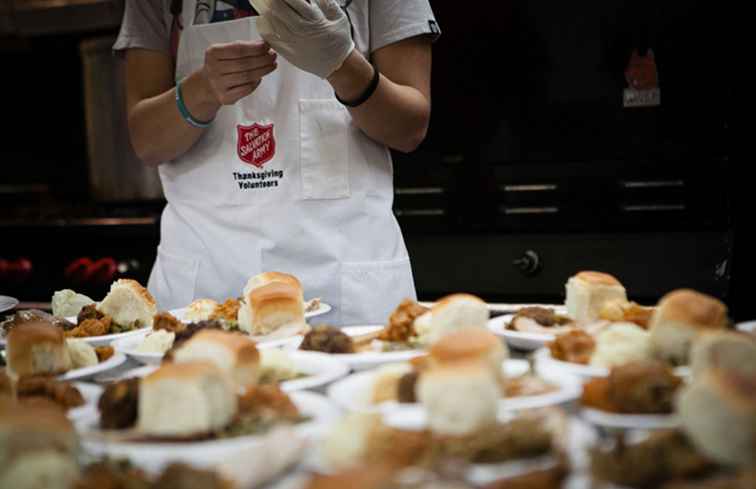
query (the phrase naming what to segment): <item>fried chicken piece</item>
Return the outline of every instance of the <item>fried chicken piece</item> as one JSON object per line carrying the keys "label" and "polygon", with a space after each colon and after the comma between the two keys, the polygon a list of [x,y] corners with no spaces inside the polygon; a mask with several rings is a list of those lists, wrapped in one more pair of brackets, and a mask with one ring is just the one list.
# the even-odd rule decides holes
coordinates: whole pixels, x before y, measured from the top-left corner
{"label": "fried chicken piece", "polygon": [[100,363],[106,361],[114,355],[114,348],[111,346],[99,346],[94,348],[95,352]]}
{"label": "fried chicken piece", "polygon": [[106,335],[110,333],[112,322],[112,318],[109,316],[104,316],[99,319],[87,319],[79,323],[77,327],[65,333],[66,337],[73,338],[79,338]]}
{"label": "fried chicken piece", "polygon": [[656,361],[645,361],[641,362],[633,362],[620,366],[612,368],[608,377],[607,395],[609,403],[619,408],[620,412],[638,414],[667,414],[672,412],[674,399],[678,389],[682,384],[682,380],[674,374],[671,368],[662,362]]}
{"label": "fried chicken piece", "polygon": [[185,330],[187,326],[168,312],[160,312],[154,316],[153,327],[154,330],[165,330],[169,332],[177,333]]}
{"label": "fried chicken piece", "polygon": [[609,382],[607,378],[594,378],[583,385],[583,389],[581,397],[581,405],[608,412],[621,412],[620,408],[611,402],[608,394],[609,386]]}
{"label": "fried chicken piece", "polygon": [[298,409],[287,394],[276,384],[250,386],[238,399],[239,413],[245,415],[257,415],[264,417],[271,415],[271,414],[284,419],[297,420],[301,417]]}
{"label": "fried chicken piece", "polygon": [[138,411],[139,389],[139,385],[140,379],[136,378],[110,383],[105,389],[98,402],[98,409],[101,416],[100,423],[100,427],[104,429],[122,429],[131,427],[136,424]]}
{"label": "fried chicken piece", "polygon": [[240,308],[240,300],[233,298],[232,299],[228,299],[221,304],[217,306],[211,315],[209,320],[237,321],[238,312]]}
{"label": "fried chicken piece", "polygon": [[580,330],[574,330],[556,336],[555,340],[549,343],[548,346],[551,352],[551,356],[556,359],[568,362],[582,364],[588,364],[593,353],[596,347],[596,343],[593,337],[586,333]]}
{"label": "fried chicken piece", "polygon": [[648,328],[648,323],[655,308],[642,306],[634,302],[618,302],[610,302],[603,306],[599,312],[599,319],[615,322],[632,322],[646,329]]}
{"label": "fried chicken piece", "polygon": [[410,299],[404,299],[391,315],[385,328],[379,336],[379,340],[393,342],[406,342],[416,335],[413,324],[415,319],[429,310],[429,309],[421,305]]}
{"label": "fried chicken piece", "polygon": [[79,324],[86,320],[91,319],[102,319],[105,315],[96,309],[96,304],[91,304],[83,307],[77,316],[77,324]]}
{"label": "fried chicken piece", "polygon": [[33,376],[21,378],[18,382],[16,387],[18,398],[44,397],[54,402],[65,409],[69,409],[83,405],[85,401],[80,391],[70,383],[59,381],[53,377],[47,376]]}

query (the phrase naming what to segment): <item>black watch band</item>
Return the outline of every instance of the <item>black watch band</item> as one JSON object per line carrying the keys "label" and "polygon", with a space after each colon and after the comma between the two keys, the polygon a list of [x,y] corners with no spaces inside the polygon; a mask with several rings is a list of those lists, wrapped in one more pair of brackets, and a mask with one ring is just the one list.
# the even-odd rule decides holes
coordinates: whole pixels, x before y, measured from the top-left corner
{"label": "black watch band", "polygon": [[374,73],[369,85],[363,93],[356,99],[352,101],[346,101],[342,99],[335,93],[336,99],[342,104],[348,107],[356,107],[363,104],[365,102],[371,97],[377,88],[380,80],[380,72],[375,66],[371,64],[373,67]]}

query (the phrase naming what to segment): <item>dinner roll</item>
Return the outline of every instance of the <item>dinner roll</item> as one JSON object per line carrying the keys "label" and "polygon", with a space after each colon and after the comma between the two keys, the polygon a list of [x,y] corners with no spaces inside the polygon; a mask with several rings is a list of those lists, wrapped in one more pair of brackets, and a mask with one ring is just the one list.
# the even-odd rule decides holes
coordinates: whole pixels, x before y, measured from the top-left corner
{"label": "dinner roll", "polygon": [[121,326],[146,327],[153,327],[153,318],[157,312],[156,302],[151,294],[135,280],[127,279],[119,279],[112,284],[109,292],[99,305],[97,309],[104,314],[110,316],[115,323]]}
{"label": "dinner roll", "polygon": [[688,360],[690,347],[695,336],[703,331],[724,329],[728,326],[727,308],[722,302],[713,297],[688,289],[681,289],[669,293],[662,298],[651,318],[649,325],[651,336],[651,346],[654,354],[660,358],[679,364],[686,364]]}
{"label": "dinner roll", "polygon": [[421,375],[416,388],[418,399],[427,411],[428,425],[433,432],[446,435],[463,435],[470,434],[496,422],[501,389],[498,380],[487,365],[477,362],[469,362],[444,365],[429,369]]}
{"label": "dinner roll", "polygon": [[10,376],[17,378],[41,374],[50,374],[54,375],[63,373],[70,369],[70,359],[63,330],[44,321],[31,321],[15,327],[7,334],[6,355],[7,368]]}
{"label": "dinner roll", "polygon": [[238,387],[246,387],[256,384],[259,377],[260,355],[254,342],[244,335],[212,329],[206,329],[198,332],[176,349],[173,355],[173,361],[177,363],[185,363],[197,361],[209,361],[228,374]]}
{"label": "dinner roll", "polygon": [[210,320],[211,316],[219,305],[215,300],[205,298],[195,300],[188,305],[184,318],[185,322],[197,322]]}
{"label": "dinner roll", "polygon": [[630,362],[647,360],[651,358],[650,334],[645,330],[636,324],[627,322],[612,323],[598,333],[595,338],[596,346],[589,363],[593,366],[608,368],[623,365]]}
{"label": "dinner roll", "polygon": [[709,368],[719,368],[736,371],[744,375],[756,378],[756,337],[743,333],[731,331],[707,331],[697,336],[692,344],[690,356],[690,363],[692,375],[696,378]]}
{"label": "dinner roll", "polygon": [[0,402],[0,487],[18,489],[70,489],[78,475],[77,457],[78,453],[78,440],[73,426],[63,411],[46,405],[20,405],[9,402]]}
{"label": "dinner roll", "polygon": [[147,435],[182,438],[208,434],[225,427],[231,422],[237,411],[237,402],[236,389],[229,377],[213,363],[197,361],[190,363],[163,364],[159,369],[142,379],[139,386],[138,419],[138,429]]}
{"label": "dinner roll", "polygon": [[499,378],[503,378],[503,363],[508,357],[508,350],[502,343],[497,336],[486,329],[478,328],[468,328],[451,332],[440,339],[431,346],[429,353],[432,366],[463,361],[480,361],[489,367],[492,373]]}
{"label": "dinner roll", "polygon": [[[247,296],[251,291],[258,288],[269,284],[275,282],[285,283],[290,285],[302,293],[302,286],[299,280],[293,275],[280,272],[271,271],[273,272],[264,272],[251,277],[248,281],[243,290],[243,296]],[[301,298],[303,301],[303,293]]]}
{"label": "dinner roll", "polygon": [[290,336],[303,332],[306,328],[301,288],[283,281],[274,281],[267,284],[254,288],[245,296],[238,313],[238,322],[241,329],[253,335],[268,335],[275,332],[279,332],[284,336]]}
{"label": "dinner roll", "polygon": [[432,344],[448,333],[459,329],[470,328],[485,328],[489,317],[489,311],[487,305],[482,299],[470,294],[452,294],[441,299],[427,312],[414,320],[414,327],[422,344]]}
{"label": "dinner roll", "polygon": [[566,287],[566,306],[568,315],[577,322],[591,322],[599,319],[599,313],[609,302],[627,302],[626,291],[622,284],[613,276],[605,273],[590,271],[582,271],[567,280]]}
{"label": "dinner roll", "polygon": [[703,454],[723,464],[745,467],[756,463],[756,377],[746,376],[733,371],[713,368],[705,371],[681,392],[678,401],[678,409],[683,429],[699,451]]}
{"label": "dinner roll", "polygon": [[348,470],[330,474],[315,474],[303,489],[343,489],[347,488],[372,489],[397,489],[400,487],[394,480],[396,469],[385,465],[379,463],[369,464],[352,468]]}

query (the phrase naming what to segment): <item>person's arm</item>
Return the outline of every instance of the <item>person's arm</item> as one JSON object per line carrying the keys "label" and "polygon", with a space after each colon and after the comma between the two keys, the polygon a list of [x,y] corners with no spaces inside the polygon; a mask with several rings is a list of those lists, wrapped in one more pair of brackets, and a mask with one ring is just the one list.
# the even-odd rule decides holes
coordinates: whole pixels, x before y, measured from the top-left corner
{"label": "person's arm", "polygon": [[[126,99],[129,129],[132,145],[138,157],[146,164],[154,166],[182,155],[189,150],[206,130],[190,125],[181,115],[176,104],[172,62],[169,55],[156,51],[141,49],[129,49],[126,54]],[[264,42],[236,42],[234,43],[213,45],[206,52],[204,66],[184,79],[181,84],[184,103],[194,119],[201,121],[211,121],[222,105],[230,105],[253,92],[262,78],[276,68],[276,56]]]}
{"label": "person's arm", "polygon": [[[431,106],[430,81],[431,77],[431,40],[426,37],[415,37],[386,46],[373,53],[375,67],[382,74],[377,89],[367,101],[355,108],[349,108],[355,125],[372,138],[394,149],[404,152],[412,152],[424,139],[429,125]],[[354,49],[341,67],[328,78],[340,99],[348,101],[357,99],[369,85],[373,75],[373,68],[360,52]]]}

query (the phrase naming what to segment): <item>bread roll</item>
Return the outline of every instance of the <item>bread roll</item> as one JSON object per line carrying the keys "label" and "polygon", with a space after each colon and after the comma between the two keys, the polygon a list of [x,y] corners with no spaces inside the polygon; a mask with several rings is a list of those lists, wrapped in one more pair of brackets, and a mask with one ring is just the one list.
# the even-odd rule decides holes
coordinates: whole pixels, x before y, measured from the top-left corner
{"label": "bread roll", "polygon": [[306,323],[304,317],[304,309],[301,289],[290,283],[275,281],[262,286],[254,288],[245,296],[238,313],[238,322],[241,329],[253,335],[269,335],[275,332],[286,333],[285,337],[301,333],[306,330]]}
{"label": "bread roll", "polygon": [[22,405],[11,403],[1,403],[0,408],[0,487],[18,489],[70,489],[78,475],[77,457],[78,451],[78,440],[73,426],[64,413],[55,407]]}
{"label": "bread roll", "polygon": [[426,313],[415,319],[414,326],[422,344],[432,344],[450,332],[466,328],[486,328],[489,315],[488,305],[481,299],[473,295],[467,294],[454,294],[445,297],[440,300]]}
{"label": "bread roll", "polygon": [[70,369],[70,359],[63,330],[43,321],[26,322],[11,329],[7,336],[6,355],[7,367],[9,375],[17,378],[34,375],[45,374],[57,375],[65,372]]}
{"label": "bread roll", "polygon": [[356,467],[344,471],[327,475],[315,474],[303,489],[345,489],[349,488],[360,489],[397,489],[401,486],[393,479],[396,473],[396,469],[383,465],[374,463]]}
{"label": "bread roll", "polygon": [[226,427],[232,420],[237,411],[237,403],[236,388],[231,380],[220,368],[209,362],[194,362],[190,363],[164,364],[156,371],[142,379],[139,386],[138,429],[148,435],[164,437],[189,437],[207,434]]}
{"label": "bread roll", "polygon": [[185,363],[197,361],[209,361],[228,374],[238,387],[243,388],[256,384],[259,377],[260,355],[254,342],[244,335],[217,330],[206,329],[198,332],[176,349],[173,355],[174,363]]}
{"label": "bread roll", "polygon": [[[280,272],[264,272],[254,276],[249,279],[243,290],[243,296],[245,297],[255,289],[275,282],[289,284],[301,293],[302,293],[302,286],[299,280],[295,276]],[[301,298],[303,301],[303,294]]]}
{"label": "bread roll", "polygon": [[467,329],[452,332],[443,337],[431,346],[429,353],[431,364],[435,366],[457,362],[472,361],[480,361],[489,367],[494,375],[503,380],[503,363],[508,357],[508,350],[496,336],[486,329],[478,328],[465,328]]}
{"label": "bread roll", "polygon": [[601,310],[610,302],[627,302],[626,291],[622,284],[613,276],[605,273],[590,271],[583,271],[568,279],[566,286],[566,306],[568,315],[577,322],[587,323],[599,319]]}
{"label": "bread roll", "polygon": [[184,322],[197,322],[209,320],[216,309],[219,305],[218,302],[211,299],[197,299],[188,305],[184,318]]}
{"label": "bread roll", "polygon": [[52,305],[52,312],[54,316],[63,317],[73,317],[77,316],[83,307],[95,303],[92,299],[82,294],[79,294],[70,289],[65,289],[54,292],[51,303]]}
{"label": "bread roll", "polygon": [[599,367],[610,368],[632,362],[650,360],[651,356],[650,333],[634,323],[624,322],[622,323],[613,323],[609,325],[596,335],[596,347],[590,359],[590,365]]}
{"label": "bread roll", "polygon": [[725,329],[728,325],[727,308],[722,302],[710,296],[686,289],[681,289],[669,293],[662,298],[651,318],[649,325],[651,336],[651,345],[654,355],[677,364],[687,364],[691,345],[694,339],[700,332]]}
{"label": "bread roll", "polygon": [[99,305],[97,309],[104,314],[110,316],[115,323],[121,326],[136,327],[153,327],[153,318],[157,312],[156,302],[151,294],[135,280],[127,279],[119,279],[112,284],[109,292]]}
{"label": "bread roll", "polygon": [[495,423],[497,419],[499,400],[501,396],[500,384],[487,365],[476,362],[458,363],[432,368],[422,374],[416,387],[419,402],[426,408],[429,428],[437,434],[450,435],[463,435],[470,434]]}
{"label": "bread roll", "polygon": [[94,348],[83,340],[75,339],[68,339],[66,342],[72,370],[73,369],[82,368],[97,365],[99,361]]}
{"label": "bread roll", "polygon": [[716,368],[706,370],[689,385],[683,389],[678,401],[678,410],[683,430],[701,453],[722,464],[745,467],[756,463],[756,378],[742,375],[735,372]]}
{"label": "bread roll", "polygon": [[696,337],[691,348],[690,359],[691,372],[694,378],[701,375],[705,371],[711,368],[719,368],[727,370],[733,370],[743,375],[756,378],[756,337],[743,333],[731,331],[711,331],[702,333]]}

